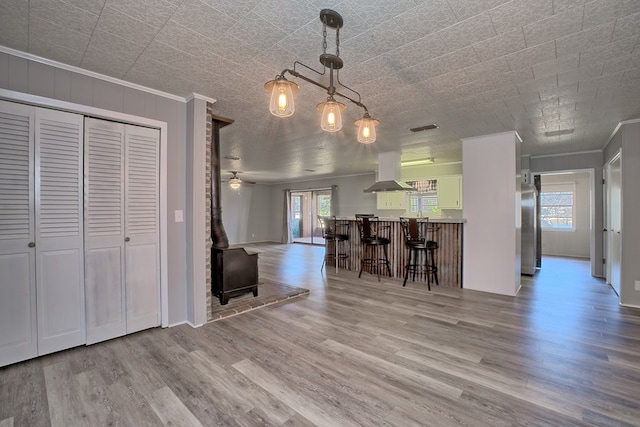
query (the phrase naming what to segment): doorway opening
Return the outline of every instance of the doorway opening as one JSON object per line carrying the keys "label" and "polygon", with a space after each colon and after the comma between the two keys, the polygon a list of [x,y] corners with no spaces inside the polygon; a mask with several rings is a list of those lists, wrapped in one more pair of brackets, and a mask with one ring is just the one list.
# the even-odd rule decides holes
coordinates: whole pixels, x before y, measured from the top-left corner
{"label": "doorway opening", "polygon": [[589,260],[591,267],[591,276],[601,276],[597,271],[596,262],[602,262],[602,256],[596,243],[598,238],[596,228],[596,197],[595,190],[597,177],[594,169],[576,169],[572,170],[545,172],[539,172],[541,181],[540,186],[540,229],[541,253],[543,261],[548,257],[559,257]]}
{"label": "doorway opening", "polygon": [[322,235],[322,231],[318,217],[323,216],[330,216],[332,211],[331,206],[332,191],[329,187],[324,189],[319,189],[299,191],[291,191],[291,198],[290,202],[291,210],[290,214],[291,222],[291,232],[294,243],[302,243],[318,245],[325,245]]}
{"label": "doorway opening", "polygon": [[605,166],[604,203],[605,207],[604,212],[605,219],[604,238],[605,257],[606,261],[605,268],[606,282],[612,286],[618,296],[620,295],[621,254],[622,254],[621,243],[621,154],[619,151]]}

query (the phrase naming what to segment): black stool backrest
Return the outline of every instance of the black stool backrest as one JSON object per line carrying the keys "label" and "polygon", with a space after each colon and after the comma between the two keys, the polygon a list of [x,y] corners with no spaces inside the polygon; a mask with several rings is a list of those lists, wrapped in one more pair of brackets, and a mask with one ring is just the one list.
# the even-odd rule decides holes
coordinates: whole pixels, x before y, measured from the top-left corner
{"label": "black stool backrest", "polygon": [[323,233],[323,238],[327,238],[332,239],[336,237],[342,238],[343,240],[348,239],[349,231],[350,227],[348,221],[344,220],[339,220],[334,216],[317,216]]}
{"label": "black stool backrest", "polygon": [[420,225],[424,223],[424,227],[428,227],[428,218],[421,218],[420,220],[413,218],[400,217],[400,222],[403,230],[404,236],[406,241],[421,241],[425,240]]}
{"label": "black stool backrest", "polygon": [[377,220],[377,217],[373,216],[357,216],[356,218],[358,225],[361,239],[372,238],[370,237],[375,237],[375,232],[372,227],[371,220]]}
{"label": "black stool backrest", "polygon": [[319,216],[318,215],[318,220],[319,220],[322,231],[323,237],[326,238],[332,236],[335,232],[335,217]]}

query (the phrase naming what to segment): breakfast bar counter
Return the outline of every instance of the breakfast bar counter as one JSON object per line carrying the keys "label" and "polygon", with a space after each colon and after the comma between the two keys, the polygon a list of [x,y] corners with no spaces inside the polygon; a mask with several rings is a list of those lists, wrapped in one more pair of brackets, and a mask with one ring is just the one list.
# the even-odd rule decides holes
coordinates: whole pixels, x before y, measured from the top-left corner
{"label": "breakfast bar counter", "polygon": [[[462,272],[463,226],[466,221],[462,219],[440,219],[429,219],[429,225],[435,225],[435,230],[428,235],[429,240],[435,240],[438,244],[438,248],[435,252],[435,258],[438,269],[438,277],[440,286],[462,288]],[[389,239],[388,256],[391,268],[391,277],[403,279],[409,251],[405,246],[404,236],[399,218],[385,218],[378,218],[379,235]],[[359,271],[362,254],[362,249],[357,221],[353,218],[337,218],[349,224],[349,234],[350,248],[348,260],[344,266],[342,261],[339,268],[348,268],[353,271]],[[426,275],[416,275],[416,282],[426,282]],[[388,276],[386,269],[381,267],[380,276]],[[380,257],[382,257],[382,249],[378,249]],[[364,274],[369,274],[365,268]],[[376,274],[376,270],[370,273]]]}

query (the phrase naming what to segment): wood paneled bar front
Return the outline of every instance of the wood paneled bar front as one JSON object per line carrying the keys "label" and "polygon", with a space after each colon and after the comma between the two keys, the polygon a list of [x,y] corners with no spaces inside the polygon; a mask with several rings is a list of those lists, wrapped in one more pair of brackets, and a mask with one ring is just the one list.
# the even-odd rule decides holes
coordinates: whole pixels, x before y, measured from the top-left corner
{"label": "wood paneled bar front", "polygon": [[[436,264],[438,268],[438,277],[440,286],[461,288],[463,283],[462,278],[463,229],[464,219],[429,219],[428,224],[434,226],[434,230],[428,234],[428,239],[438,242],[438,248],[435,252]],[[389,239],[388,255],[391,267],[392,278],[404,278],[406,264],[409,252],[405,245],[402,228],[398,218],[377,218],[378,234]],[[349,259],[343,264],[342,260],[339,268],[348,268],[353,271],[359,271],[363,251],[357,221],[353,218],[339,218],[337,219],[349,225],[350,245]],[[416,282],[426,282],[426,275],[416,275]],[[381,268],[380,276],[389,276],[385,268]],[[382,251],[380,247],[378,256],[382,258]],[[370,272],[376,274],[375,270]]]}

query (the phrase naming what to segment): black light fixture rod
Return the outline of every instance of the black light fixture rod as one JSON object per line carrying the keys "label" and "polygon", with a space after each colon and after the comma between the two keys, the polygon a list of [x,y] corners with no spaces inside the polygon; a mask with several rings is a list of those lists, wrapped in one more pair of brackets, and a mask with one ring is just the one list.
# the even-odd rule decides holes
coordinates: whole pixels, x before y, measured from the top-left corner
{"label": "black light fixture rod", "polygon": [[[330,88],[323,85],[301,74],[295,70],[290,69],[286,69],[281,72],[280,76],[283,77],[285,73],[289,73],[293,76],[301,79],[317,86],[323,89],[329,93],[330,92]],[[350,97],[339,92],[335,91],[335,87],[334,89],[334,94],[339,96],[350,101],[356,105],[364,109],[368,114],[368,109],[362,102],[355,100]],[[351,90],[351,89],[345,86],[347,89]]]}
{"label": "black light fixture rod", "polygon": [[336,89],[333,82],[334,81],[333,76],[333,63],[331,63],[330,65],[329,84],[328,93],[331,97],[332,96],[336,93]]}

